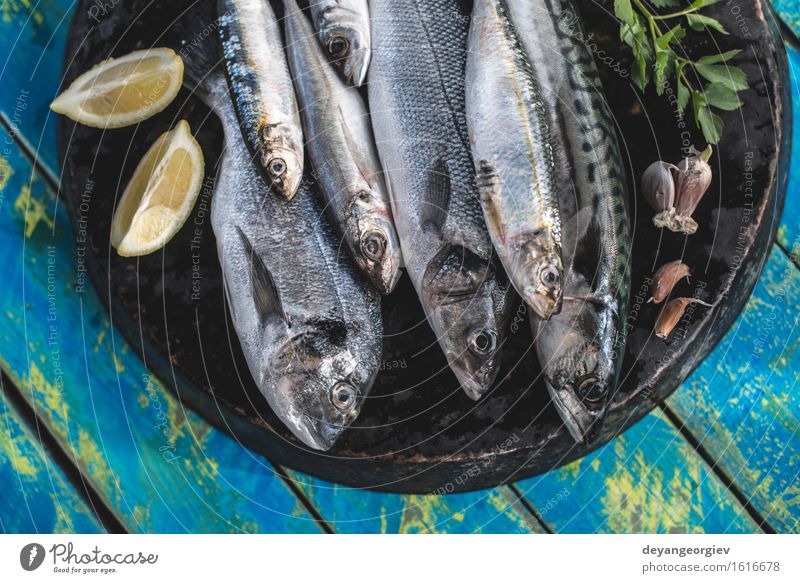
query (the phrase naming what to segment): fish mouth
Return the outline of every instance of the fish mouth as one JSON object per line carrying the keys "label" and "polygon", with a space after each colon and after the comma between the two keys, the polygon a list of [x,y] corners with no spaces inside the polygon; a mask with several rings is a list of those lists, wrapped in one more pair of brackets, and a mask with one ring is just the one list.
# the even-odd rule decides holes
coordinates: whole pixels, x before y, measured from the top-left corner
{"label": "fish mouth", "polygon": [[550,380],[546,381],[547,386],[553,402],[568,431],[576,443],[584,445],[591,444],[596,438],[601,424],[606,412],[606,403],[588,405],[570,388],[555,388]]}
{"label": "fish mouth", "polygon": [[353,50],[345,65],[344,72],[345,77],[348,83],[355,87],[361,87],[366,80],[370,62],[371,54],[369,50],[365,48]]}
{"label": "fish mouth", "polygon": [[306,446],[319,451],[328,451],[333,447],[346,428],[342,426],[335,426],[304,413],[295,419],[297,420],[290,427],[294,435],[303,442]]}
{"label": "fish mouth", "polygon": [[524,288],[521,293],[524,300],[536,313],[542,320],[549,320],[551,317],[560,313],[562,308],[562,296],[559,294],[554,294],[549,290],[543,289],[539,286],[530,285]]}
{"label": "fish mouth", "polygon": [[492,386],[497,376],[497,368],[491,363],[484,364],[479,370],[474,373],[470,373],[456,363],[452,368],[465,394],[472,400],[477,401],[481,399],[489,390]]}

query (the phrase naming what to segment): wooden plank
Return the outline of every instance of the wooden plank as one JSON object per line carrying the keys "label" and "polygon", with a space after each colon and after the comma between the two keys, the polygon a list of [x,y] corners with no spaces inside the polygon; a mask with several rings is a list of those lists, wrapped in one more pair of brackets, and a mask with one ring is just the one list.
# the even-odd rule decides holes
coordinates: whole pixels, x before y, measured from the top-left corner
{"label": "wooden plank", "polygon": [[508,487],[502,487],[491,490],[444,496],[428,495],[398,495],[358,490],[334,484],[295,472],[287,472],[297,486],[313,504],[322,517],[336,532],[345,533],[524,533],[543,533],[544,529],[520,502],[517,495]]}
{"label": "wooden plank", "polygon": [[800,3],[796,0],[771,0],[771,3],[779,17],[796,36],[800,37]]}
{"label": "wooden plank", "polygon": [[[1,164],[5,175],[0,192],[0,265],[5,275],[5,288],[0,297],[0,363],[27,400],[66,450],[80,462],[80,469],[121,522],[132,532],[253,532],[319,532],[320,528],[270,464],[211,427],[197,415],[188,411],[148,373],[140,360],[111,328],[109,317],[87,280],[83,281],[75,251],[75,241],[64,209],[55,207],[55,198],[17,149],[6,144]],[[0,145],[8,136],[0,134]]]}
{"label": "wooden plank", "polygon": [[[788,61],[791,73],[791,86],[793,110],[793,125],[792,132],[793,144],[788,182],[787,196],[780,228],[778,234],[778,241],[788,250],[797,256],[797,249],[800,245],[800,51],[795,44],[787,45]],[[800,12],[800,3],[796,11]]]}
{"label": "wooden plank", "polygon": [[518,483],[517,487],[537,509],[543,520],[554,532],[565,533],[726,533],[759,532],[758,527],[728,490],[724,487],[704,462],[662,414],[654,412],[626,432],[588,456],[548,474]]}
{"label": "wooden plank", "polygon": [[53,461],[12,404],[8,401],[4,392],[0,390],[0,482],[2,489],[0,500],[0,532],[11,534],[59,534],[78,533],[83,534],[102,533],[104,529],[87,503],[70,483],[59,466]]}
{"label": "wooden plank", "polygon": [[0,45],[0,81],[5,89],[0,94],[0,110],[14,131],[26,137],[33,151],[39,153],[42,160],[51,169],[57,168],[57,154],[55,148],[55,115],[50,112],[49,105],[58,92],[69,21],[74,2],[70,0],[39,0],[32,2],[25,0],[3,0],[0,4],[0,37],[3,41]]}
{"label": "wooden plank", "polygon": [[718,347],[679,391],[668,400],[670,407],[741,491],[776,530],[783,532],[797,532],[800,527],[800,408],[800,395],[797,390],[800,373],[800,317],[797,312],[800,295],[800,273],[783,252],[774,247],[754,293],[740,318]]}

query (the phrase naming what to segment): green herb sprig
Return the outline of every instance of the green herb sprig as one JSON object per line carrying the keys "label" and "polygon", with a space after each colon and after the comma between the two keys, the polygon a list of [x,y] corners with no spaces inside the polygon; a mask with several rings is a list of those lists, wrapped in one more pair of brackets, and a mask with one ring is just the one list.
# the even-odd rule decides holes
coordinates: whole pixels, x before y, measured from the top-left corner
{"label": "green herb sprig", "polygon": [[[679,112],[683,114],[690,102],[695,121],[708,143],[718,144],[723,130],[723,121],[711,108],[728,111],[737,110],[742,104],[737,94],[748,88],[746,74],[739,68],[726,63],[742,51],[739,50],[705,56],[692,60],[679,55],[675,50],[687,34],[687,26],[696,31],[709,30],[728,35],[722,24],[715,19],[698,13],[701,9],[717,3],[722,0],[694,0],[689,4],[684,0],[614,0],[614,12],[621,22],[620,39],[633,50],[636,61],[632,72],[633,80],[643,92],[652,80],[659,95],[663,95],[669,79],[674,78],[677,82],[677,105]],[[693,69],[702,81],[691,81],[686,72]],[[655,9],[674,9],[673,12],[661,14]]]}

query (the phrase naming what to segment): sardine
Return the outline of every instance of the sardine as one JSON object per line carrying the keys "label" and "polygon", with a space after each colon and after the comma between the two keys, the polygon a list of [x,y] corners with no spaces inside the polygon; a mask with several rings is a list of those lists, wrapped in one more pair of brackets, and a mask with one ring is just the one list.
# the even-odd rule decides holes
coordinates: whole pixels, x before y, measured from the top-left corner
{"label": "sardine", "polygon": [[624,352],[630,278],[629,258],[631,239],[627,208],[625,172],[611,112],[604,95],[596,64],[588,47],[579,16],[571,0],[506,0],[510,15],[539,83],[552,130],[563,228],[563,251],[565,278],[561,313],[546,321],[532,315],[537,352],[552,399],[570,433],[577,442],[590,442],[596,437],[615,393]]}
{"label": "sardine", "polygon": [[211,220],[216,239],[227,301],[232,321],[250,370],[260,390],[277,416],[308,447],[328,451],[359,413],[379,370],[382,352],[382,326],[379,294],[363,280],[350,258],[338,251],[338,239],[325,219],[315,183],[307,171],[292,201],[269,195],[267,182],[263,179],[242,140],[237,119],[221,70],[208,71],[209,55],[199,55],[200,49],[187,54],[187,72],[198,86],[192,89],[218,115],[224,128],[225,148],[212,203]]}
{"label": "sardine", "polygon": [[309,5],[314,25],[320,42],[329,60],[350,84],[357,87],[361,86],[366,78],[371,58],[371,30],[369,9],[367,0],[310,0]]}
{"label": "sardine", "polygon": [[304,128],[310,158],[327,204],[327,212],[360,269],[378,290],[386,294],[392,291],[400,276],[401,252],[391,213],[389,198],[377,152],[374,144],[368,111],[358,90],[345,84],[329,65],[315,37],[310,23],[293,0],[285,0],[285,28],[290,66],[301,105]]}
{"label": "sardine", "polygon": [[475,0],[470,27],[466,76],[466,113],[481,202],[489,233],[500,260],[516,290],[541,318],[547,319],[560,310],[563,276],[561,241],[561,221],[555,170],[548,120],[536,78],[520,44],[503,0]]}
{"label": "sardine", "polygon": [[218,29],[231,90],[242,133],[251,151],[263,167],[266,177],[275,189],[285,197],[291,199],[297,190],[303,175],[304,159],[302,126],[278,24],[269,0],[218,0]]}
{"label": "sardine", "polygon": [[466,128],[464,83],[468,16],[459,0],[375,0],[371,3],[374,49],[368,84],[371,111],[378,149],[388,179],[393,211],[406,266],[427,316],[450,365],[468,395],[476,400],[490,388],[496,376],[514,293],[502,268],[496,263],[480,205]]}

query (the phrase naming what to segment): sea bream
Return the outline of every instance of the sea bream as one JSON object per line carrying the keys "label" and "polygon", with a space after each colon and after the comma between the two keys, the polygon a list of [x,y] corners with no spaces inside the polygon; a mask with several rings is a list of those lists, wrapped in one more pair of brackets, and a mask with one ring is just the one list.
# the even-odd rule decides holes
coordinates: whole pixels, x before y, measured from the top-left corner
{"label": "sea bream", "polygon": [[382,326],[379,295],[360,275],[349,256],[339,252],[337,236],[325,220],[315,181],[307,174],[300,182],[297,195],[291,201],[270,195],[268,185],[259,172],[241,138],[238,121],[221,70],[208,70],[214,58],[198,49],[187,54],[187,73],[198,86],[191,89],[219,116],[224,129],[225,147],[212,203],[211,215],[231,318],[250,371],[261,392],[282,422],[308,447],[327,451],[358,415],[379,370],[382,352]]}
{"label": "sea bream", "polygon": [[266,177],[277,192],[290,199],[295,195],[303,175],[304,163],[303,135],[299,112],[277,20],[268,0],[218,0],[218,29],[231,92],[243,135],[252,153],[263,169]]}
{"label": "sea bream", "polygon": [[309,5],[314,25],[318,35],[319,41],[332,65],[336,68],[349,84],[357,87],[361,86],[366,78],[371,58],[371,35],[370,14],[367,0],[310,0]]}
{"label": "sea bream", "polygon": [[391,292],[400,277],[401,252],[392,217],[388,193],[372,134],[369,113],[358,90],[345,84],[327,62],[309,21],[299,9],[295,0],[284,0],[285,12],[284,20],[288,57],[300,103],[309,156],[326,203],[326,210],[331,221],[344,241],[356,263],[371,283],[385,295]]}
{"label": "sea bream", "polygon": [[626,201],[626,185],[624,167],[612,117],[592,54],[585,42],[586,37],[573,2],[569,0],[505,0],[511,19],[537,78],[552,130],[563,228],[562,238],[565,278],[561,312],[546,321],[532,314],[536,349],[552,399],[568,430],[577,442],[590,442],[596,438],[616,390],[625,344],[625,323],[628,312],[631,237]]}
{"label": "sea bream", "polygon": [[495,261],[477,191],[465,116],[465,76],[468,16],[459,0],[375,0],[370,4],[373,23],[373,56],[368,82],[370,106],[378,151],[388,178],[394,216],[403,252],[404,261],[430,323],[454,373],[469,396],[475,399],[486,393],[496,378],[507,322],[515,295],[501,266]]}
{"label": "sea bream", "polygon": [[466,74],[466,113],[480,197],[488,230],[498,255],[512,283],[525,302],[544,320],[560,310],[563,276],[561,241],[561,224],[556,173],[547,116],[536,78],[520,44],[503,0],[475,0],[470,25]]}

